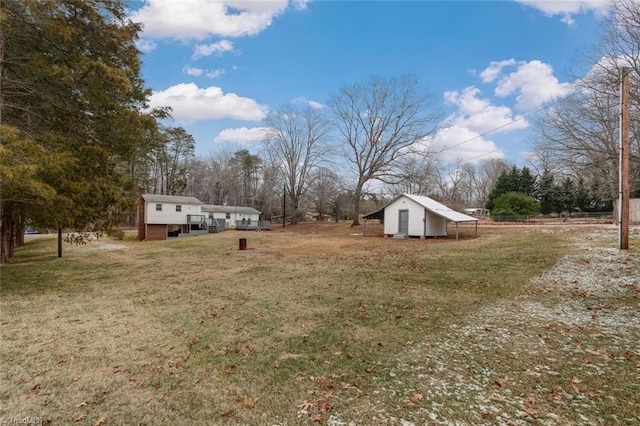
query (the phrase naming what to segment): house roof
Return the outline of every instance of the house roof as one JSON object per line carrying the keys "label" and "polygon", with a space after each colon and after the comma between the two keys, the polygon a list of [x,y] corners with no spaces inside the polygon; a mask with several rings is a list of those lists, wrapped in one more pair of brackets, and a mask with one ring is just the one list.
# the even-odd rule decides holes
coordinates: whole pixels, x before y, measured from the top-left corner
{"label": "house roof", "polygon": [[366,214],[363,215],[363,219],[367,220],[374,219],[378,219],[383,220],[384,218],[384,211],[385,207],[382,208],[376,211]]}
{"label": "house roof", "polygon": [[404,196],[423,206],[428,210],[453,222],[479,221],[479,219],[456,211],[428,197],[409,194],[405,194],[401,195]]}
{"label": "house roof", "polygon": [[419,204],[429,211],[453,222],[479,221],[479,219],[456,211],[428,197],[424,196],[414,195],[405,193],[397,197],[383,208],[374,212],[364,215],[363,218],[368,219],[384,219],[384,210],[392,203],[402,197],[406,197]]}
{"label": "house roof", "polygon": [[164,195],[154,194],[143,194],[143,199],[148,202],[165,203],[183,204],[202,205],[203,203],[195,197],[179,196]]}
{"label": "house roof", "polygon": [[251,207],[235,206],[208,205],[202,205],[201,210],[204,212],[212,212],[231,213],[254,214],[261,214],[261,212]]}

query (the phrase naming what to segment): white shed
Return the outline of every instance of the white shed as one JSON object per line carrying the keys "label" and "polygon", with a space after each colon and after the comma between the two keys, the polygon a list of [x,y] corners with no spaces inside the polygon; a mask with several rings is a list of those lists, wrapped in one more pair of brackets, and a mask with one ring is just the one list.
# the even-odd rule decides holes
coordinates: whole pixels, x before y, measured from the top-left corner
{"label": "white shed", "polygon": [[456,239],[458,239],[458,222],[475,222],[477,236],[477,223],[479,219],[453,210],[446,206],[428,197],[409,194],[402,194],[379,211],[364,216],[365,220],[369,218],[382,218],[384,223],[384,235],[394,235],[398,234],[415,237],[430,237],[447,236],[447,221],[455,222],[456,226]]}

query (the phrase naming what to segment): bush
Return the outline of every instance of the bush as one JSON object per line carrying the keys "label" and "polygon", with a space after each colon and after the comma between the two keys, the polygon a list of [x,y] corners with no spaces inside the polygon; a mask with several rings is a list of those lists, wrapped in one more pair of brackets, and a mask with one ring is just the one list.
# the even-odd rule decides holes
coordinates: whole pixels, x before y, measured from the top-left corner
{"label": "bush", "polygon": [[509,192],[497,197],[494,201],[494,206],[490,213],[492,217],[496,218],[500,216],[514,216],[518,215],[529,216],[537,215],[540,210],[540,204],[534,198],[522,193],[514,192]]}

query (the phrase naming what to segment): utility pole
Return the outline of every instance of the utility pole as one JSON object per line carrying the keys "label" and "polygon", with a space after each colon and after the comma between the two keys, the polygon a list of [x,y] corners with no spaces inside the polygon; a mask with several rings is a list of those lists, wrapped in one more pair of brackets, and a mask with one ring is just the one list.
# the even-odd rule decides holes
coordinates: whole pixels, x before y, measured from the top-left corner
{"label": "utility pole", "polygon": [[629,210],[630,206],[630,157],[629,116],[629,105],[630,101],[629,88],[629,78],[630,68],[623,67],[621,71],[620,102],[620,133],[619,137],[620,141],[619,188],[620,190],[618,204],[619,226],[619,249],[628,250],[629,246],[629,230],[630,214]]}
{"label": "utility pole", "polygon": [[283,210],[282,223],[282,227],[285,228],[286,218],[286,184],[283,184]]}

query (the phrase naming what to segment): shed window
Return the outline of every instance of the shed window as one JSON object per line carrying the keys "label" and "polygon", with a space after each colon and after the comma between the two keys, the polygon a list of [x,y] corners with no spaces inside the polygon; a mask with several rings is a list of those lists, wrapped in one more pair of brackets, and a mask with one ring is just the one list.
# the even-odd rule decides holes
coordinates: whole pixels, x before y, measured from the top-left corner
{"label": "shed window", "polygon": [[162,211],[162,204],[156,204],[156,211]]}
{"label": "shed window", "polygon": [[176,212],[181,212],[181,205],[176,205]]}
{"label": "shed window", "polygon": [[226,219],[230,219],[231,216],[230,213],[226,213]]}

